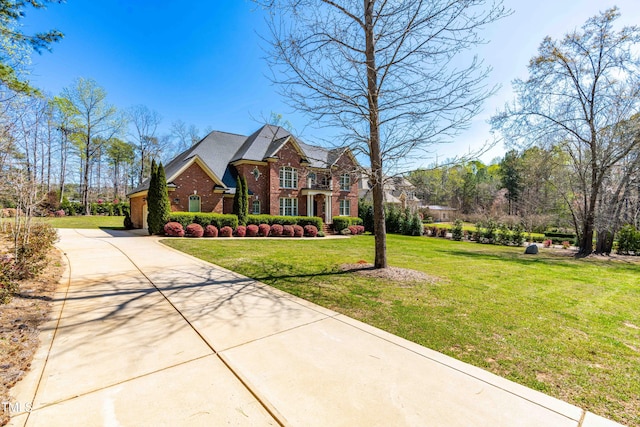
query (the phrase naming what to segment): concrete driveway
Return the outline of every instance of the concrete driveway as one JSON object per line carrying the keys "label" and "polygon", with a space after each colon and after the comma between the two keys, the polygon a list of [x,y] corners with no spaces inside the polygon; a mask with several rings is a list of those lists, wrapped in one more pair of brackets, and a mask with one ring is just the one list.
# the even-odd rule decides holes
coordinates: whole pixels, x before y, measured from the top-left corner
{"label": "concrete driveway", "polygon": [[617,424],[550,397],[247,278],[163,246],[155,238],[122,231],[74,230],[60,230],[60,246],[68,260],[67,275],[56,294],[53,319],[41,333],[42,344],[27,377],[13,389],[12,426],[149,426],[280,425],[303,426],[556,426],[579,427],[612,426]]}

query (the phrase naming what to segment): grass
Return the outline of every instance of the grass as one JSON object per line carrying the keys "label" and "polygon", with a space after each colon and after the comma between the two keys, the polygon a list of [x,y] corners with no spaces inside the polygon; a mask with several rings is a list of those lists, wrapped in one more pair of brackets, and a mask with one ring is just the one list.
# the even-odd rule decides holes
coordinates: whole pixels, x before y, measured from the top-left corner
{"label": "grass", "polygon": [[631,425],[640,425],[640,309],[639,262],[574,259],[565,252],[543,249],[537,256],[523,255],[523,249],[435,239],[389,235],[387,244],[390,265],[418,270],[439,278],[436,282],[405,284],[370,278],[340,271],[340,264],[373,260],[373,237],[366,235],[343,240],[284,240],[236,239],[197,240],[185,239],[165,240],[168,245],[269,284],[273,286],[515,381],[572,403],[600,415]]}
{"label": "grass", "polygon": [[93,216],[77,216],[51,217],[43,218],[42,220],[48,223],[55,228],[67,228],[90,229],[100,228],[119,229],[124,229],[123,223],[124,221],[124,216],[100,216],[97,215]]}

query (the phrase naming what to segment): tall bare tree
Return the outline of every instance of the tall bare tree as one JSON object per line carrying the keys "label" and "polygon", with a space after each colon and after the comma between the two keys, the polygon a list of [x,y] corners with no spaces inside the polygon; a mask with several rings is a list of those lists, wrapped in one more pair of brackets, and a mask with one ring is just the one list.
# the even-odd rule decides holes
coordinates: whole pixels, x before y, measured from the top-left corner
{"label": "tall bare tree", "polygon": [[129,143],[113,137],[109,142],[106,153],[110,167],[111,166],[113,175],[114,199],[122,199],[126,193],[127,187],[127,172],[133,164],[135,160],[135,147]]}
{"label": "tall bare tree", "polygon": [[171,124],[169,137],[173,145],[173,151],[177,154],[187,149],[196,143],[201,139],[199,130],[194,124],[188,125],[183,120],[176,120]]}
{"label": "tall bare tree", "polygon": [[125,123],[124,119],[118,112],[115,107],[107,103],[105,90],[92,79],[78,78],[73,86],[64,89],[61,97],[67,100],[66,105],[70,108],[71,118],[75,125],[76,130],[75,135],[81,152],[82,166],[82,176],[81,185],[82,201],[86,215],[90,215],[89,180],[92,163],[101,146],[102,142],[110,139],[121,131]]}
{"label": "tall bare tree", "polygon": [[135,141],[139,161],[138,180],[138,184],[141,184],[144,179],[149,177],[151,160],[159,155],[161,148],[159,139],[156,134],[158,126],[162,119],[160,114],[144,105],[137,105],[129,109],[128,113],[128,117],[132,127],[131,135]]}
{"label": "tall bare tree", "polygon": [[517,100],[493,119],[494,127],[501,130],[508,140],[523,144],[557,145],[570,156],[574,179],[572,193],[566,197],[571,210],[579,240],[580,255],[592,254],[596,213],[604,182],[610,171],[632,152],[639,143],[639,138],[617,138],[618,124],[630,118],[640,108],[640,60],[637,54],[637,44],[640,40],[640,29],[636,27],[625,27],[618,32],[613,29],[614,21],[621,15],[615,7],[589,19],[580,30],[573,31],[560,40],[545,38],[539,48],[538,55],[529,60],[529,79],[513,81]]}
{"label": "tall bare tree", "polygon": [[270,11],[268,22],[271,34],[271,63],[275,81],[293,107],[308,114],[310,118],[343,130],[342,138],[356,155],[363,154],[369,158],[374,208],[375,250],[375,267],[387,268],[385,220],[383,205],[383,186],[385,171],[436,144],[446,140],[462,128],[479,112],[483,100],[493,92],[482,85],[489,70],[474,57],[466,62],[457,55],[482,42],[479,32],[481,28],[507,14],[500,1],[474,0],[424,0],[396,2],[378,0],[257,0]]}

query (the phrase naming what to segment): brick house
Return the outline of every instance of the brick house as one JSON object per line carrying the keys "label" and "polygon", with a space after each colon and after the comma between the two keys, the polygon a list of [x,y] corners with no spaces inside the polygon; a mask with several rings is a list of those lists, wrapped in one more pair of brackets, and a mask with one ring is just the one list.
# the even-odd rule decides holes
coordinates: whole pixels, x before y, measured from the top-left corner
{"label": "brick house", "polygon": [[[190,148],[178,155],[165,166],[170,201],[172,211],[232,213],[233,200],[238,173],[246,178],[249,193],[249,213],[292,216],[319,216],[327,224],[332,224],[332,216],[358,216],[358,163],[348,148],[330,149],[304,144],[283,128],[266,124],[248,137],[224,132],[214,131]],[[128,195],[131,206],[131,218],[135,228],[146,228],[148,180]]]}

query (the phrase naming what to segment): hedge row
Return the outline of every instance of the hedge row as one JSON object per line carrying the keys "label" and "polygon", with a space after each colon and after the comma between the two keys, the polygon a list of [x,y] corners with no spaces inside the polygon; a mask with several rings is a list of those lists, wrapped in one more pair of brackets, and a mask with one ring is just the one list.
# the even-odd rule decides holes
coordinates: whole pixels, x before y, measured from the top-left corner
{"label": "hedge row", "polygon": [[236,215],[228,214],[206,213],[173,212],[169,216],[169,222],[176,222],[181,224],[185,229],[190,224],[195,223],[200,225],[204,228],[208,225],[212,225],[219,229],[226,226],[236,229],[238,226],[238,219]]}
{"label": "hedge row", "polygon": [[168,222],[164,227],[164,234],[171,237],[230,237],[234,236],[239,237],[265,237],[269,236],[274,237],[323,237],[314,225],[309,224],[303,227],[299,225],[284,225],[277,224],[269,225],[264,223],[259,225],[251,224],[247,226],[239,225],[234,231],[230,226],[225,226],[219,229],[211,224],[204,227],[197,223],[188,224],[185,229],[180,222]]}
{"label": "hedge row", "polygon": [[363,225],[363,221],[361,218],[355,217],[338,216],[332,218],[333,222],[333,229],[339,232],[345,229],[347,229],[351,226],[359,225]]}
{"label": "hedge row", "polygon": [[322,230],[323,226],[323,220],[319,217],[297,216],[276,216],[261,214],[263,215],[248,215],[247,220],[247,225],[254,224],[254,225],[265,224],[272,225],[276,224],[281,225],[298,225],[302,227],[309,225],[315,226],[318,230]]}

